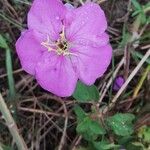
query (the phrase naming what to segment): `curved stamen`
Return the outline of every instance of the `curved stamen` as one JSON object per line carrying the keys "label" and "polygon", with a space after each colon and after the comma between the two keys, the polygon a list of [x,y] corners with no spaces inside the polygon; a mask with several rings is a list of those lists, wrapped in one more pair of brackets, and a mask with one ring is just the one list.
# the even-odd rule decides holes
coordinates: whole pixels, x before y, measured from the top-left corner
{"label": "curved stamen", "polygon": [[62,32],[60,35],[60,38],[55,43],[51,41],[49,36],[47,34],[47,39],[46,41],[41,43],[41,45],[47,48],[49,52],[50,51],[54,51],[58,54],[57,55],[69,56],[70,55],[74,56],[78,56],[77,54],[70,52],[69,53],[68,45],[67,41],[65,37],[65,28],[63,25]]}

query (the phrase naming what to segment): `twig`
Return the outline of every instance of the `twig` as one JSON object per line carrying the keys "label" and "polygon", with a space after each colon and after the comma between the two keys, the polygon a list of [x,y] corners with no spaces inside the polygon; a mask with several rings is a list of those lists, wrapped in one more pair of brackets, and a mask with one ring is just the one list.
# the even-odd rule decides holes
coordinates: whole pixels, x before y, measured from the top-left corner
{"label": "twig", "polygon": [[22,137],[19,133],[17,126],[9,110],[8,109],[7,105],[6,105],[4,100],[0,92],[0,110],[3,116],[10,131],[14,139],[14,140],[16,143],[19,150],[28,150],[28,149]]}
{"label": "twig", "polygon": [[150,48],[150,44],[146,45],[141,47],[142,50],[147,49],[149,49]]}
{"label": "twig", "polygon": [[63,101],[64,112],[66,117],[65,118],[64,128],[61,140],[59,146],[58,150],[62,150],[65,143],[66,135],[67,128],[68,122],[68,115],[66,106],[64,102]]}
{"label": "twig", "polygon": [[[58,117],[62,117],[64,118],[67,117],[63,114],[61,114],[53,112],[46,111],[38,109],[27,108],[23,107],[18,107],[18,111],[19,110],[27,112],[35,113],[44,114],[50,115]],[[73,117],[71,116],[68,118],[73,119]]]}
{"label": "twig", "polygon": [[[19,69],[14,71],[13,70],[13,74],[15,74],[19,73],[23,71],[23,69]],[[7,73],[5,74],[0,75],[0,79],[1,78],[7,77],[8,74]]]}
{"label": "twig", "polygon": [[73,150],[77,149],[76,148],[80,142],[82,138],[82,136],[79,136],[74,145],[72,149]]}
{"label": "twig", "polygon": [[126,81],[117,93],[113,99],[109,106],[104,109],[103,113],[106,113],[108,110],[109,109],[112,107],[113,107],[114,104],[125,89],[129,83],[133,78],[139,70],[143,64],[147,59],[150,55],[150,48],[136,67],[132,72]]}

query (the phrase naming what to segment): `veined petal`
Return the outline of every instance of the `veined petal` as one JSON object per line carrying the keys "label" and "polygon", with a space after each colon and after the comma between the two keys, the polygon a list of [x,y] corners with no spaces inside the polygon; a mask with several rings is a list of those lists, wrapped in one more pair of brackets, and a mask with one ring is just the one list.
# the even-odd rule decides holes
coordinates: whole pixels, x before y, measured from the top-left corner
{"label": "veined petal", "polygon": [[79,75],[79,79],[86,84],[89,85],[93,84],[97,78],[102,76],[107,69],[110,63],[112,55],[112,49],[110,45],[107,45],[99,48],[95,48],[87,46],[78,46],[74,48],[74,53],[78,56],[76,57],[72,57],[72,61],[74,65],[75,67],[76,65],[77,72]]}
{"label": "veined petal", "polygon": [[71,62],[69,58],[63,56],[59,56],[55,53],[45,53],[42,57],[41,61],[38,64],[36,68],[36,78],[41,87],[50,92],[54,93],[54,94],[62,97],[71,96],[75,89],[78,78],[76,74],[73,69]]}
{"label": "veined petal", "polygon": [[74,10],[72,14],[74,15],[72,21],[72,23],[66,29],[66,35],[67,39],[71,41],[75,41],[77,39],[82,37],[82,39],[89,38],[94,35],[95,36],[101,35],[105,31],[107,27],[107,23],[106,18],[103,11],[100,7],[100,6],[94,3],[87,3],[81,7],[78,8]]}
{"label": "veined petal", "polygon": [[82,37],[79,37],[73,41],[71,43],[70,41],[70,46],[72,47],[76,46],[74,47],[79,46],[87,46],[96,48],[100,48],[99,47],[107,45],[109,42],[109,38],[108,34],[104,33],[99,36],[89,35],[91,36],[87,35],[86,37],[80,36]]}
{"label": "veined petal", "polygon": [[21,36],[17,41],[16,43],[16,47],[17,53],[20,59],[21,63],[23,69],[30,74],[34,75],[35,73],[35,67],[38,61],[39,61],[42,54],[42,51],[44,51],[43,45],[42,47],[41,45],[34,33],[33,30],[27,30],[23,32]]}
{"label": "veined petal", "polygon": [[30,10],[28,14],[28,25],[29,29],[33,29],[38,31],[44,34],[46,34],[50,36],[51,40],[57,40],[62,29],[62,20],[64,19],[66,11],[66,7],[64,6],[60,0],[34,0],[34,1]]}

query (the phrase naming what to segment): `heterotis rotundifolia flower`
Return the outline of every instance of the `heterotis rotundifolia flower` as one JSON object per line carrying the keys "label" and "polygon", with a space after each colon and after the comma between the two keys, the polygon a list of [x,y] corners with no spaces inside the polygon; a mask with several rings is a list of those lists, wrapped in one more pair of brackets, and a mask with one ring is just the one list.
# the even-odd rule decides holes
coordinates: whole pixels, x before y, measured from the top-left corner
{"label": "heterotis rotundifolia flower", "polygon": [[87,85],[92,85],[98,77],[102,76],[110,63],[112,55],[112,49],[109,43],[109,38],[105,31],[107,27],[107,23],[105,15],[103,11],[100,6],[94,3],[86,3],[82,6],[78,8],[69,7],[65,5],[59,0],[34,0],[34,1],[29,12],[27,21],[28,29],[22,33],[16,44],[16,50],[21,62],[22,68],[27,72],[32,75],[34,75],[37,81],[44,89],[62,97],[71,96],[75,89],[78,79]]}

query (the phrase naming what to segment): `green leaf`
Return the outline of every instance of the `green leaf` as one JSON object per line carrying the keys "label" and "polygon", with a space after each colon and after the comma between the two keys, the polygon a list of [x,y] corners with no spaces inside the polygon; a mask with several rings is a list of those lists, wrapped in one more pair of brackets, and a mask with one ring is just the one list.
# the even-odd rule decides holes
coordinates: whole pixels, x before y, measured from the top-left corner
{"label": "green leaf", "polygon": [[13,75],[13,68],[12,61],[11,52],[9,48],[7,48],[6,51],[6,63],[7,73],[8,77],[7,75],[8,81],[9,91],[9,95],[12,100],[16,99],[15,98],[16,93],[15,90],[15,85]]}
{"label": "green leaf", "polygon": [[90,117],[86,117],[85,119],[84,117],[82,122],[78,124],[77,129],[78,134],[79,133],[83,133],[87,131],[89,127],[90,121],[92,121],[88,118]]}
{"label": "green leaf", "polygon": [[147,143],[150,143],[150,127],[146,126],[142,126],[139,130],[138,135],[139,138],[143,141]]}
{"label": "green leaf", "polygon": [[142,10],[142,8],[139,2],[136,1],[138,0],[131,0],[132,3],[137,10]]}
{"label": "green leaf", "polygon": [[133,126],[132,122],[135,118],[136,117],[132,114],[127,113],[125,114],[119,113],[111,117],[107,118],[107,123],[109,127],[113,130],[116,135],[124,136],[128,136],[132,134],[133,132]]}
{"label": "green leaf", "polygon": [[141,146],[140,145],[136,145],[136,143],[134,146],[134,144],[130,142],[131,143],[127,143],[125,146],[126,150],[141,150],[145,150],[143,148],[141,149]]}
{"label": "green leaf", "polygon": [[102,141],[100,142],[93,142],[93,144],[96,149],[97,150],[109,150],[113,148],[117,148],[121,146],[120,145],[116,145],[113,143],[110,144],[110,143],[106,141]]}
{"label": "green leaf", "polygon": [[144,24],[147,22],[147,18],[145,13],[143,9],[141,12],[141,23]]}
{"label": "green leaf", "polygon": [[78,124],[76,129],[78,133],[82,135],[84,139],[88,140],[89,141],[95,140],[99,135],[104,135],[106,132],[104,128],[102,128],[102,126],[96,121],[90,119],[92,118],[87,117],[85,118],[84,118],[82,122]]}
{"label": "green leaf", "polygon": [[132,13],[132,17],[134,17],[140,13],[141,13],[141,10],[136,10],[136,11]]}
{"label": "green leaf", "polygon": [[82,122],[85,117],[87,117],[87,115],[84,111],[80,106],[76,105],[74,108],[75,114],[76,114],[78,123]]}
{"label": "green leaf", "polygon": [[125,25],[123,28],[122,35],[122,39],[120,43],[119,44],[119,48],[121,48],[125,47],[125,46],[128,42],[131,37],[130,33],[128,33],[127,28]]}
{"label": "green leaf", "polygon": [[94,100],[95,101],[99,100],[99,93],[97,87],[95,85],[89,86],[86,85],[79,81],[78,81],[75,91],[73,95],[73,96],[77,101],[81,102],[85,102]]}
{"label": "green leaf", "polygon": [[131,143],[132,140],[133,142],[134,136],[127,136],[119,137],[121,136],[117,137],[116,141],[118,141],[118,144],[123,145],[127,145],[125,144]]}
{"label": "green leaf", "polygon": [[4,145],[2,145],[3,150],[14,150],[12,147]]}
{"label": "green leaf", "polygon": [[9,90],[9,95],[11,99],[14,99],[15,97],[15,93],[16,95],[15,90],[15,86],[14,82],[13,73],[12,62],[11,51],[8,45],[7,44],[7,43],[4,37],[0,34],[0,47],[5,49],[6,51],[6,60],[5,58],[6,64],[7,73],[8,77],[7,75]]}
{"label": "green leaf", "polygon": [[8,46],[5,39],[1,34],[0,37],[0,47],[6,49],[8,48]]}
{"label": "green leaf", "polygon": [[133,142],[132,144],[137,147],[142,147],[143,150],[145,149],[144,145],[142,143],[138,142]]}
{"label": "green leaf", "polygon": [[106,132],[104,128],[102,128],[102,127],[99,123],[95,121],[91,121],[90,125],[89,126],[91,132],[95,134],[97,134],[104,135]]}

